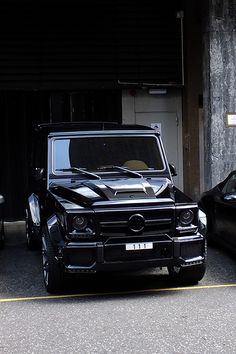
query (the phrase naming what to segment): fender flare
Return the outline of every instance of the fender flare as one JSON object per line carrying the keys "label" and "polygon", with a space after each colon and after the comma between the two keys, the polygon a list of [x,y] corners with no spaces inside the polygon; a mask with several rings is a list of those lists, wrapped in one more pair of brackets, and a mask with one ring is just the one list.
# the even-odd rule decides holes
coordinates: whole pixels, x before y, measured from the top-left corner
{"label": "fender flare", "polygon": [[28,209],[30,214],[29,216],[32,222],[34,228],[35,227],[40,227],[41,221],[40,214],[40,210],[38,198],[35,194],[31,194],[28,199]]}
{"label": "fender flare", "polygon": [[44,226],[46,227],[46,230],[51,241],[54,245],[58,245],[63,239],[61,230],[60,225],[58,221],[58,219],[56,215],[52,215],[46,222]]}

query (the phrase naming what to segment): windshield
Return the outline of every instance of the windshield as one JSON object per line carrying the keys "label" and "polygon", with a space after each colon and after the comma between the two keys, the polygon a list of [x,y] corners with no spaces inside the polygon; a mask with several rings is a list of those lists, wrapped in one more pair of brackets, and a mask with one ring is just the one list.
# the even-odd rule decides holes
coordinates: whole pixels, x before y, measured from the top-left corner
{"label": "windshield", "polygon": [[155,136],[103,136],[89,137],[84,137],[56,138],[53,140],[52,155],[52,172],[55,174],[66,174],[66,169],[77,168],[84,169],[87,171],[103,172],[110,169],[114,170],[114,166],[118,166],[135,171],[162,170],[164,169],[164,165],[158,141]]}

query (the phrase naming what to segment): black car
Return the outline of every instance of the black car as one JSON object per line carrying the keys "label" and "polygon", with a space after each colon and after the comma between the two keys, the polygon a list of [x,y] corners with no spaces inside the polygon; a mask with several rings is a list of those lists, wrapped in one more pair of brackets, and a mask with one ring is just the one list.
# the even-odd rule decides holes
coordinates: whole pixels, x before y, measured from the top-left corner
{"label": "black car", "polygon": [[42,245],[43,272],[46,289],[50,292],[57,292],[61,290],[67,273],[92,273],[102,271],[133,270],[151,267],[167,267],[171,276],[177,281],[187,283],[196,283],[203,277],[205,270],[205,236],[201,234],[201,227],[197,203],[193,201],[174,186],[171,173],[175,172],[174,168],[168,164],[160,135],[150,128],[136,125],[128,126],[111,123],[84,123],[59,123],[39,125],[35,131],[30,191],[26,209],[27,240],[29,248],[34,248],[38,243]]}
{"label": "black car", "polygon": [[0,197],[0,249],[4,247],[5,242],[4,225],[4,198],[1,194]]}
{"label": "black car", "polygon": [[235,219],[236,211],[236,171],[232,171],[225,180],[220,183],[210,190],[202,194],[199,203],[200,208],[206,213],[207,219],[207,235],[208,243],[217,243],[222,245],[229,249],[232,252],[236,253],[236,217]]}

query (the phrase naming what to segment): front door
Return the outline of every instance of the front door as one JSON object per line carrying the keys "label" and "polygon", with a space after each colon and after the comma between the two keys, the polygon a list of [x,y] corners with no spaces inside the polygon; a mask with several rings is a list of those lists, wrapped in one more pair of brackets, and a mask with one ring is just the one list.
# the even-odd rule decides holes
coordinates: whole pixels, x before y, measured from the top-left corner
{"label": "front door", "polygon": [[171,88],[173,89],[155,90],[142,89],[132,90],[124,90],[122,96],[122,108],[123,122],[127,124],[138,124],[153,127],[159,127],[169,163],[174,164],[178,174],[174,179],[174,183],[179,189],[183,190],[183,154],[182,131],[182,94],[181,90]]}
{"label": "front door", "polygon": [[136,113],[136,124],[143,124],[154,127],[156,122],[158,124],[158,128],[160,131],[169,163],[174,164],[177,170],[178,175],[174,179],[175,184],[179,186],[181,181],[180,174],[181,176],[179,157],[178,131],[177,128],[177,118],[175,113],[163,112],[162,113],[158,112],[154,112],[150,113]]}

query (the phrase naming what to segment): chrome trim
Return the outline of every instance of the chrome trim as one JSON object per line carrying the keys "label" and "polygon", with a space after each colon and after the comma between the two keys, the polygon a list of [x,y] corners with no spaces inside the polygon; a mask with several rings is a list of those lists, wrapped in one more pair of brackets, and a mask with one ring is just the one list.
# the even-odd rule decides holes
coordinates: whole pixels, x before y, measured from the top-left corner
{"label": "chrome trim", "polygon": [[173,241],[176,242],[190,241],[194,241],[198,240],[201,241],[205,238],[200,234],[198,233],[195,235],[186,236],[178,237],[173,237]]}
{"label": "chrome trim", "polygon": [[73,248],[77,249],[80,248],[95,248],[97,247],[97,243],[95,242],[68,242],[66,248],[74,249]]}
{"label": "chrome trim", "polygon": [[31,194],[29,198],[28,199],[29,207],[32,221],[35,227],[36,226],[40,226],[40,221],[41,223],[40,216],[40,210],[39,203],[38,199],[35,194]]}
{"label": "chrome trim", "polygon": [[69,265],[65,265],[65,268],[67,272],[85,272],[96,273],[96,270],[91,269],[94,268],[96,264],[96,262],[95,262],[90,266],[81,266]]}
{"label": "chrome trim", "polygon": [[201,256],[197,256],[199,257],[195,257],[190,259],[185,259],[185,263],[191,263],[202,262],[204,259],[205,258]]}
{"label": "chrome trim", "polygon": [[85,232],[78,232],[72,231],[74,232],[70,232],[67,234],[71,237],[81,237],[79,236],[88,237],[95,236],[95,232],[93,231],[89,232],[83,231]]}
{"label": "chrome trim", "polygon": [[47,222],[49,233],[53,227],[57,226],[57,223],[58,221],[55,215],[53,215],[49,220],[48,218]]}
{"label": "chrome trim", "polygon": [[190,210],[194,208],[194,209],[198,209],[198,205],[194,202],[188,204],[186,205],[178,205],[177,203],[176,208],[177,210],[182,209],[190,209]]}
{"label": "chrome trim", "polygon": [[[139,214],[134,214],[132,215],[131,215],[128,221],[128,225],[130,230],[134,232],[140,232],[144,229],[145,225],[145,217],[144,219],[143,215]],[[131,221],[135,218],[139,218],[137,219],[141,221],[141,225],[140,227],[136,229],[137,228],[132,227],[132,225],[129,225],[133,222]]]}
{"label": "chrome trim", "polygon": [[[172,181],[166,178],[165,184],[164,182],[163,184],[160,188],[160,190],[159,188],[155,194],[155,196],[157,196],[163,192],[167,187],[173,183]],[[150,185],[152,186],[151,183]]]}
{"label": "chrome trim", "polygon": [[187,233],[192,231],[193,232],[197,232],[198,228],[198,227],[192,224],[189,226],[177,226],[176,229],[179,233]]}

